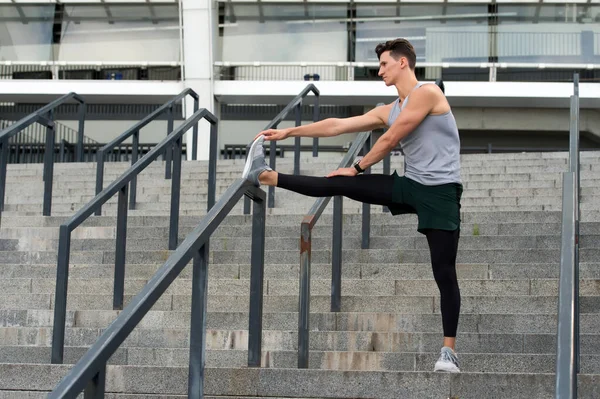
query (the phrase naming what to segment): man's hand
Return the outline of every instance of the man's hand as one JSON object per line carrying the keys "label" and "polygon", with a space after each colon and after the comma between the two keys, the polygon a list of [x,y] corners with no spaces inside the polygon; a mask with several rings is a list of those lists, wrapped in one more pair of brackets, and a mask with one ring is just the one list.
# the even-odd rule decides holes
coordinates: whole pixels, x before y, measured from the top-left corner
{"label": "man's hand", "polygon": [[349,167],[351,168],[340,168],[332,172],[328,175],[325,177],[342,176],[348,176],[352,177],[357,175],[358,171],[353,167]]}
{"label": "man's hand", "polygon": [[265,137],[265,141],[275,141],[282,140],[288,138],[290,133],[290,129],[269,129],[264,131],[263,131],[256,136],[254,140],[255,140],[262,135]]}

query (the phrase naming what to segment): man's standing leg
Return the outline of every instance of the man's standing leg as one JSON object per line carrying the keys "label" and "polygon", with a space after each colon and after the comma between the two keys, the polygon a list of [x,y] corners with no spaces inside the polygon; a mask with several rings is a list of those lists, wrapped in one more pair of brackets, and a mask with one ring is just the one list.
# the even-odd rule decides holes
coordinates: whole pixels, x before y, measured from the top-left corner
{"label": "man's standing leg", "polygon": [[444,335],[444,342],[440,357],[434,368],[435,371],[459,372],[458,359],[454,351],[459,318],[461,299],[456,270],[456,261],[460,229],[453,231],[446,230],[430,229],[425,232],[429,246],[434,277],[440,292],[440,303]]}

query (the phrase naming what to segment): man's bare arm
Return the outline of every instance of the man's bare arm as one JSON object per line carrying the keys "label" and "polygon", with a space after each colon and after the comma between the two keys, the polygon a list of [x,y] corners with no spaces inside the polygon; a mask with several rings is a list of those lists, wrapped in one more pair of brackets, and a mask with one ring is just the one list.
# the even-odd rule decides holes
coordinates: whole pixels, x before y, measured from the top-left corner
{"label": "man's bare arm", "polygon": [[363,115],[347,118],[330,118],[311,124],[302,126],[283,129],[272,129],[261,132],[258,136],[264,135],[266,140],[281,140],[290,137],[331,137],[346,133],[352,133],[372,130],[375,129],[385,127],[386,123],[385,119],[389,113],[392,104],[375,108]]}

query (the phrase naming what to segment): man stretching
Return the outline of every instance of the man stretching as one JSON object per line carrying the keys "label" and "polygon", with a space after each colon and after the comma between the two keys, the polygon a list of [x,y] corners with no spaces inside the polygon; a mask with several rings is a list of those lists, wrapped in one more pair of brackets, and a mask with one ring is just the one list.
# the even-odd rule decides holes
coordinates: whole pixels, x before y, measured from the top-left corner
{"label": "man stretching", "polygon": [[[456,272],[456,260],[460,229],[460,201],[463,189],[460,174],[460,143],[458,129],[448,101],[438,85],[418,82],[415,73],[416,54],[412,45],[406,39],[397,39],[380,44],[376,48],[380,66],[379,73],[386,85],[396,87],[399,99],[385,106],[378,107],[360,116],[340,119],[332,118],[308,125],[284,129],[272,129],[261,132],[252,144],[242,176],[257,185],[275,186],[313,197],[344,196],[357,201],[387,206],[393,215],[413,213],[418,215],[418,231],[426,236],[429,246],[434,277],[440,292],[441,309],[444,338],[440,356],[434,367],[434,371],[460,372],[455,346],[461,299]],[[272,170],[265,162],[263,142],[281,140],[290,137],[327,137],[376,129],[390,127],[378,140],[369,153],[349,168],[340,168],[323,177],[286,175]],[[400,143],[404,153],[406,166],[404,176],[376,174],[361,175],[363,171],[381,160],[396,147]]]}

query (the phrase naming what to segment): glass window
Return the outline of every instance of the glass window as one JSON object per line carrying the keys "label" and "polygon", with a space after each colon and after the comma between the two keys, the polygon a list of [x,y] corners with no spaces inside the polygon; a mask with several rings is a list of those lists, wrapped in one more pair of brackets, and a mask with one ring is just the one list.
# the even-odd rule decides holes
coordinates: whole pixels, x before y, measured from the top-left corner
{"label": "glass window", "polygon": [[65,6],[65,15],[58,54],[58,60],[65,61],[73,61],[154,62],[167,61],[180,61],[180,42],[178,9],[176,5],[162,5],[158,6],[138,5],[111,5],[104,6],[100,5],[88,6]]}
{"label": "glass window", "polygon": [[600,63],[600,47],[598,43],[600,38],[600,7],[581,4],[529,5],[502,5],[498,5],[498,32],[495,45],[499,62],[564,63]]}
{"label": "glass window", "polygon": [[401,37],[409,40],[413,45],[417,54],[417,62],[479,62],[488,60],[489,47],[488,42],[488,10],[486,4],[474,5],[445,5],[440,4],[420,5],[411,5],[369,6],[360,4],[357,9],[356,60],[367,62],[378,62],[374,49],[378,43]]}
{"label": "glass window", "polygon": [[2,5],[0,8],[0,60],[21,61],[48,61],[52,60],[52,32],[54,13],[54,6],[30,6]]}
{"label": "glass window", "polygon": [[225,23],[223,27],[223,61],[261,61],[282,62],[315,61],[329,62],[334,61],[345,61],[347,57],[346,5],[329,5],[315,4],[278,6],[270,4],[235,4],[225,7]]}

